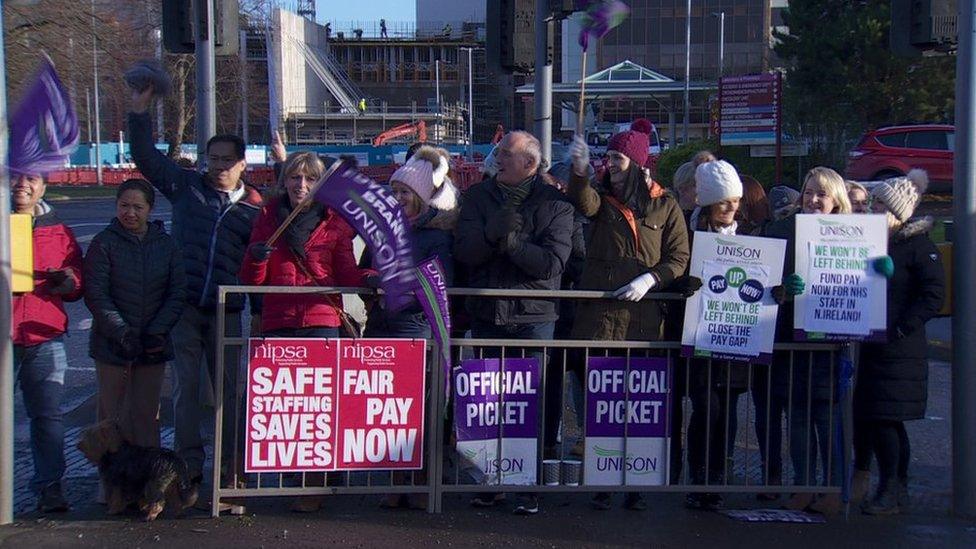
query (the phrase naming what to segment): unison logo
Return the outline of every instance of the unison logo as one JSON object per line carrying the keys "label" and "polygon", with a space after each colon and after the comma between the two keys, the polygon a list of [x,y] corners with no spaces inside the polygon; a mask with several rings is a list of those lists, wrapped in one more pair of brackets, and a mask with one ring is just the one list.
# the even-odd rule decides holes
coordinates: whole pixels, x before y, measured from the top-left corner
{"label": "unison logo", "polygon": [[832,221],[821,219],[817,219],[819,226],[819,232],[821,236],[840,236],[849,238],[864,237],[864,227],[848,225],[838,221]]}
{"label": "unison logo", "polygon": [[716,239],[717,245],[716,251],[717,255],[731,257],[747,259],[761,259],[761,249],[751,248],[742,246],[737,243],[720,239]]}
{"label": "unison logo", "polygon": [[622,450],[605,449],[595,445],[594,450],[596,454],[596,467],[598,471],[605,472],[612,472],[624,470],[628,473],[639,475],[645,475],[657,471],[658,467],[658,457],[650,457],[629,455],[625,456]]}

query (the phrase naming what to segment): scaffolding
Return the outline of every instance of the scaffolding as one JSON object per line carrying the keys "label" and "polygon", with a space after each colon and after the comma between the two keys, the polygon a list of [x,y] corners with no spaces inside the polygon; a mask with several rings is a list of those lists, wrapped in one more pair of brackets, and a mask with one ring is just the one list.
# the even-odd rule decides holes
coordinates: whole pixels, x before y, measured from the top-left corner
{"label": "scaffolding", "polygon": [[[288,142],[301,145],[343,145],[370,144],[375,137],[393,127],[422,120],[427,123],[429,141],[438,144],[463,145],[467,144],[466,120],[467,106],[459,104],[445,104],[441,108],[420,106],[415,103],[408,107],[391,106],[384,102],[377,107],[370,107],[365,112],[351,111],[341,106],[327,102],[320,106],[310,106],[288,113],[285,126]],[[411,143],[415,140],[410,136],[390,140],[388,144]]]}

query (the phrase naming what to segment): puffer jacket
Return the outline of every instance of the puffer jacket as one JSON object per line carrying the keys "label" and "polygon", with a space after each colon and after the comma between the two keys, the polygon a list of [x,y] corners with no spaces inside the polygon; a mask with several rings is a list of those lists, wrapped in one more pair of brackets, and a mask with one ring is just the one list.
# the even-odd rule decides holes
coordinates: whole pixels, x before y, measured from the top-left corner
{"label": "puffer jacket", "polygon": [[[437,258],[443,266],[447,287],[453,283],[454,266],[452,252],[454,231],[458,216],[457,208],[443,211],[431,208],[427,213],[416,220],[411,227],[410,235],[414,262],[418,264],[428,259]],[[378,302],[369,311],[364,335],[368,337],[388,337],[431,338],[430,326],[420,305],[415,303],[396,313],[390,314]]]}
{"label": "puffer jacket", "polygon": [[[642,274],[651,273],[658,280],[653,290],[660,292],[685,272],[690,257],[687,229],[676,199],[656,186],[646,210],[634,218],[635,226],[631,227],[623,213],[592,186],[587,179],[573,173],[570,183],[570,197],[581,213],[591,219],[590,234],[586,247],[587,257],[578,289],[612,291],[617,290]],[[573,338],[585,339],[655,341],[662,337],[663,307],[659,301],[647,298],[639,302],[612,300],[584,300],[577,305]]]}
{"label": "puffer jacket", "polygon": [[[267,261],[258,261],[250,253],[246,254],[239,273],[242,283],[250,285],[293,286],[363,286],[366,276],[375,272],[357,267],[353,252],[354,229],[333,210],[326,208],[326,215],[310,234],[304,246],[306,257],[303,261],[286,244],[283,237],[274,244],[274,249]],[[292,328],[319,327],[339,327],[341,323],[339,313],[342,309],[341,297],[337,295],[281,294],[264,295],[261,322],[262,331]],[[276,198],[268,202],[262,209],[251,234],[250,243],[266,242],[279,225],[278,212],[279,201],[288,198]]]}
{"label": "puffer jacket", "polygon": [[[523,220],[520,236],[521,244],[516,250],[504,252],[488,242],[485,235],[487,221],[501,210],[507,202],[493,177],[469,188],[463,195],[454,244],[454,259],[467,269],[469,286],[479,288],[558,290],[572,249],[573,207],[562,193],[536,176],[532,182],[530,192],[518,208]],[[468,298],[465,303],[473,318],[498,326],[517,324],[532,324],[554,322],[558,316],[556,299],[544,299]]]}
{"label": "puffer jacket", "polygon": [[[94,317],[90,336],[89,355],[97,361],[118,365],[128,365],[130,361],[118,355],[119,344],[127,330],[132,330],[137,336],[153,335],[166,337],[165,351],[152,362],[164,361],[173,359],[173,347],[169,335],[179,318],[185,305],[186,282],[182,258],[173,238],[166,233],[161,221],[150,222],[147,232],[141,240],[123,228],[117,219],[113,219],[110,225],[94,238],[85,257],[84,270],[86,281],[85,302]],[[144,365],[146,360],[141,358],[131,362]]]}
{"label": "puffer jacket", "polygon": [[[128,123],[132,157],[138,169],[173,205],[172,224],[173,237],[182,252],[187,280],[187,301],[194,306],[206,309],[215,307],[218,285],[239,285],[238,275],[254,222],[260,210],[261,198],[256,188],[245,184],[239,197],[234,201],[225,193],[218,192],[209,184],[206,176],[193,170],[181,168],[155,148],[152,139],[149,113],[129,113]],[[229,294],[227,304],[228,311],[238,311],[243,308],[244,296],[240,294]]]}
{"label": "puffer jacket", "polygon": [[[71,229],[61,222],[49,205],[42,201],[38,205],[39,212],[33,219],[32,242],[33,246],[34,290],[29,293],[14,293],[12,300],[12,337],[14,345],[31,346],[41,344],[67,332],[67,317],[63,303],[76,301],[83,296],[82,253]],[[45,274],[48,269],[59,270],[70,267],[75,289],[68,294],[53,294],[49,291],[50,283]]]}
{"label": "puffer jacket", "polygon": [[854,401],[855,419],[902,421],[924,418],[927,401],[928,360],[925,322],[937,314],[943,303],[945,291],[945,277],[939,253],[927,234],[933,225],[929,217],[908,222],[890,238],[888,252],[896,267],[887,287],[887,341],[883,343],[864,343],[861,347]]}

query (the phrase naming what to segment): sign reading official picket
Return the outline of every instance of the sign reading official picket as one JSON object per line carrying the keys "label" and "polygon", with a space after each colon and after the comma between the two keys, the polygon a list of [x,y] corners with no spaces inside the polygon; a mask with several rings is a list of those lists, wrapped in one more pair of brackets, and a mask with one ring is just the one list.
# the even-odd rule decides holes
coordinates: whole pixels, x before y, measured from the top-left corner
{"label": "sign reading official picket", "polygon": [[321,339],[251,338],[249,343],[245,472],[278,472],[422,469],[425,375],[425,341],[404,339]]}
{"label": "sign reading official picket", "polygon": [[885,215],[854,214],[808,215],[796,215],[796,271],[805,279],[805,292],[797,297],[794,318],[795,337],[801,340],[884,340],[886,328],[886,302],[887,280],[873,269],[873,261],[887,254],[888,227]]}

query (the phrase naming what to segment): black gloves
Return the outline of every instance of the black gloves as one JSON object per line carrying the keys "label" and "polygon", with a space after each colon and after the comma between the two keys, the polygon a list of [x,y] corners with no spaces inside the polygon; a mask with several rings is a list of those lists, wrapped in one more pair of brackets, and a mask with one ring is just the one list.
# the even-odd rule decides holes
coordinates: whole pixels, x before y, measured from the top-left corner
{"label": "black gloves", "polygon": [[523,220],[522,216],[516,210],[509,208],[503,208],[499,213],[488,220],[485,227],[485,235],[487,240],[493,244],[498,242],[512,233],[516,233],[521,231]]}
{"label": "black gloves", "polygon": [[273,248],[269,246],[264,242],[256,242],[249,247],[249,252],[254,259],[260,262],[267,261],[273,251]]}
{"label": "black gloves", "polygon": [[71,268],[59,269],[61,270],[48,269],[45,273],[44,277],[48,282],[48,291],[52,294],[67,294],[75,290],[75,282],[71,275]]}
{"label": "black gloves", "polygon": [[165,336],[152,334],[144,334],[141,338],[141,342],[143,350],[142,355],[138,361],[145,364],[158,364],[166,361],[165,352],[166,354],[166,340]]}
{"label": "black gloves", "polygon": [[690,297],[701,288],[703,284],[701,279],[691,275],[678,278],[672,285],[670,289],[674,292],[680,294],[686,298]]}
{"label": "black gloves", "polygon": [[116,353],[124,360],[132,361],[136,359],[142,354],[143,348],[139,336],[132,329],[126,329],[120,340],[116,344],[117,348]]}

